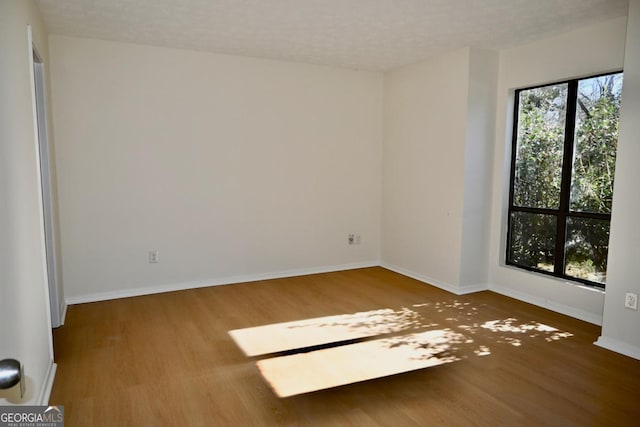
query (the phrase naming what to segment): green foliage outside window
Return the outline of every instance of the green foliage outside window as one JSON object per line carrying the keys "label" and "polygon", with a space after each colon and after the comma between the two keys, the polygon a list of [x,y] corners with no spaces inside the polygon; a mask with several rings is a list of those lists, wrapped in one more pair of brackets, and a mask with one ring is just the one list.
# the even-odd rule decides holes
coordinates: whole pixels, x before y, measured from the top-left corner
{"label": "green foliage outside window", "polygon": [[613,192],[622,82],[622,73],[613,74],[518,91],[518,99],[512,168],[512,181],[507,262],[524,268],[548,272],[561,277],[570,277],[601,286],[605,284],[609,234],[609,225]]}

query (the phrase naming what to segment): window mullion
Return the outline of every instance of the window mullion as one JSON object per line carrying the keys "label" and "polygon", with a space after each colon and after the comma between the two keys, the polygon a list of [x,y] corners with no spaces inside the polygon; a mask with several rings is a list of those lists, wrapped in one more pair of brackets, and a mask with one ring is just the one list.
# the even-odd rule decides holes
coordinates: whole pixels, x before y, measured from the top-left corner
{"label": "window mullion", "polygon": [[577,101],[578,84],[578,80],[573,80],[568,83],[565,125],[564,146],[560,195],[559,210],[557,221],[557,236],[555,250],[555,259],[554,272],[559,275],[563,275],[565,266],[565,250],[566,234],[567,214],[569,213],[574,149],[574,143]]}

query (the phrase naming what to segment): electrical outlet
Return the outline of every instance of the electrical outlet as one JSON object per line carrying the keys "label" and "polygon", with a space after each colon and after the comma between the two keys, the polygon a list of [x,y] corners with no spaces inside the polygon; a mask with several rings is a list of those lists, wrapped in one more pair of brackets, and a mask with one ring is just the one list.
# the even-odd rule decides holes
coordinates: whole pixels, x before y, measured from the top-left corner
{"label": "electrical outlet", "polygon": [[638,294],[636,293],[626,293],[625,300],[625,308],[633,310],[637,310],[638,308]]}
{"label": "electrical outlet", "polygon": [[149,263],[158,263],[158,251],[149,251]]}
{"label": "electrical outlet", "polygon": [[355,244],[356,236],[355,234],[348,234],[348,245],[353,245]]}

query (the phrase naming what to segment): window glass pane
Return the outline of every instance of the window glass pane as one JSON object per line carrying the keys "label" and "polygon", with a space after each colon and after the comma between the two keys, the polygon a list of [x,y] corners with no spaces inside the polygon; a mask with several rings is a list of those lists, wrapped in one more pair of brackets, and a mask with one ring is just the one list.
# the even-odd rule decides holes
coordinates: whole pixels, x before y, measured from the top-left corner
{"label": "window glass pane", "polygon": [[521,91],[519,95],[515,174],[513,202],[515,206],[556,209],[559,207],[566,112],[566,103],[568,83],[531,89]]}
{"label": "window glass pane", "polygon": [[570,209],[574,211],[582,211],[598,213],[611,213],[611,206],[617,145],[621,89],[622,91],[622,73],[581,80],[578,86],[578,95],[576,113],[576,121],[571,192]]}
{"label": "window glass pane", "polygon": [[584,218],[567,218],[567,237],[565,249],[565,274],[574,277],[604,284],[606,280],[607,259],[610,221]]}
{"label": "window glass pane", "polygon": [[555,247],[557,224],[557,218],[553,215],[536,214],[521,212],[512,212],[511,216],[510,245],[509,260],[513,263],[522,266],[535,268],[547,271],[553,272],[554,266]]}

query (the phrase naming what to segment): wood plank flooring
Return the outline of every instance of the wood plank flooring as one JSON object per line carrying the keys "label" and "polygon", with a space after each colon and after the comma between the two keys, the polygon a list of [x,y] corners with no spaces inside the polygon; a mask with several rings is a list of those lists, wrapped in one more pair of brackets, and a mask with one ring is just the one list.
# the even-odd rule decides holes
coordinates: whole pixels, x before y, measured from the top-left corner
{"label": "wood plank flooring", "polygon": [[[49,404],[65,405],[65,426],[484,426],[640,426],[640,362],[593,345],[601,328],[487,291],[460,297],[378,267],[341,272],[207,288],[70,306],[64,326],[54,331],[55,360],[59,367]],[[255,364],[274,355],[247,357],[229,335],[230,330],[329,316],[384,310],[409,313],[408,321],[401,329],[382,336],[394,339],[401,335],[434,330],[451,331],[455,337],[437,355],[454,361],[424,369],[284,398],[277,397]],[[363,324],[365,328],[380,326]]]}

